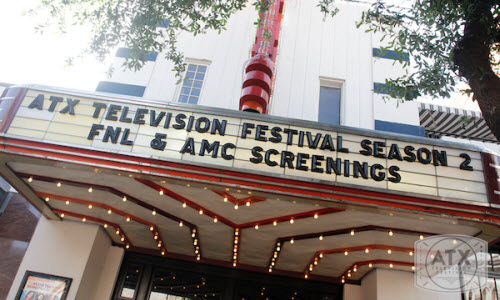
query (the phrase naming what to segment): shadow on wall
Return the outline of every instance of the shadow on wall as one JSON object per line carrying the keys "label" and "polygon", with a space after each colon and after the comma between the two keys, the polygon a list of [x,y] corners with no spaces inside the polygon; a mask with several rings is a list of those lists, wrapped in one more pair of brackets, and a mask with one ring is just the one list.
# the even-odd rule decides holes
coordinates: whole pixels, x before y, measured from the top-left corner
{"label": "shadow on wall", "polygon": [[1,255],[0,264],[0,299],[6,299],[8,293],[25,253],[41,215],[27,200],[18,193],[9,191],[10,186],[0,177],[0,251]]}

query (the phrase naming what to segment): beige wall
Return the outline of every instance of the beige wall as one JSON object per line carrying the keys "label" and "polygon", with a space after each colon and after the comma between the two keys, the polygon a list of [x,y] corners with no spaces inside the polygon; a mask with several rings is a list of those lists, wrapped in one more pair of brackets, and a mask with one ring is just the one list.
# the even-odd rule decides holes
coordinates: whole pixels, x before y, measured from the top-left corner
{"label": "beige wall", "polygon": [[67,299],[86,300],[99,300],[110,299],[119,270],[124,251],[120,248],[112,246],[111,241],[101,228],[96,225],[70,221],[50,221],[42,216],[33,236],[7,298],[9,300],[15,297],[24,275],[27,270],[72,278],[72,282]]}
{"label": "beige wall", "polygon": [[461,300],[460,293],[449,294],[433,292],[418,288],[414,284],[414,273],[396,270],[375,269],[363,278],[361,285],[344,285],[344,300],[397,300],[401,299],[410,300]]}

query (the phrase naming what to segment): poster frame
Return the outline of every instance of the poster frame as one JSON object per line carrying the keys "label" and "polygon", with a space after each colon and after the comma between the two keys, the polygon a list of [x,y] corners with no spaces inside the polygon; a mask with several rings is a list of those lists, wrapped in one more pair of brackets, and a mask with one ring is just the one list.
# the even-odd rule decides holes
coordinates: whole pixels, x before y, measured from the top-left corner
{"label": "poster frame", "polygon": [[65,277],[49,274],[31,271],[27,270],[23,278],[20,286],[16,295],[15,300],[20,300],[21,295],[25,288],[28,278],[31,276],[42,279],[54,280],[63,281],[65,284],[64,290],[60,300],[66,300],[68,292],[72,282],[72,278]]}

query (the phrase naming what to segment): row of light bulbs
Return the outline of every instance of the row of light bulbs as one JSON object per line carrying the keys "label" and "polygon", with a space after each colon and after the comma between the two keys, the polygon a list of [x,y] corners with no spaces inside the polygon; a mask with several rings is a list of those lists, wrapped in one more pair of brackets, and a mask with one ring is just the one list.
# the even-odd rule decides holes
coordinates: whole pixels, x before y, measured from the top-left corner
{"label": "row of light bulbs", "polygon": [[[274,267],[276,263],[277,258],[281,249],[281,243],[278,242],[273,253],[273,256],[271,260],[268,271],[271,272]],[[308,269],[310,273],[314,268],[318,263],[320,258],[323,258],[324,254],[323,253],[319,253],[314,259],[312,264],[310,264]],[[392,230],[388,230],[388,235],[392,237],[394,236],[394,232]],[[318,238],[321,242],[324,238],[323,234],[320,234]],[[350,235],[353,236],[355,235],[355,231],[354,229],[350,231]],[[294,244],[294,238],[289,239],[290,244]],[[371,249],[367,248],[363,251],[368,254],[370,250]],[[304,276],[307,280],[308,276],[309,276],[307,270]],[[392,249],[387,249],[387,253],[390,254],[392,253]],[[423,239],[425,237],[421,234],[420,233],[419,238],[419,239]],[[409,251],[408,254],[413,257],[413,251]],[[346,256],[350,253],[346,250],[344,253],[345,257]],[[315,219],[316,217],[317,213],[316,215],[315,213]]]}
{"label": "row of light bulbs", "polygon": [[240,236],[240,232],[239,228],[235,228],[234,230],[233,247],[232,259],[233,261],[233,267],[236,267],[237,265],[238,253]]}
{"label": "row of light bulbs", "polygon": [[[196,256],[199,261],[201,258],[199,246],[194,245],[196,246],[195,251]],[[165,255],[165,250],[162,246],[162,242],[160,240],[157,244],[158,248],[161,248],[161,251],[162,255]],[[122,201],[125,202],[129,199],[125,195],[122,197]],[[157,240],[158,238],[158,232],[156,232],[153,239]],[[93,188],[89,187],[87,192],[92,193],[93,192]],[[62,182],[57,182],[56,186],[60,187],[62,186]],[[153,216],[157,214],[156,210],[152,209],[152,214]],[[50,197],[46,197],[44,201],[48,202],[50,201]],[[93,204],[89,204],[87,208],[91,209],[93,208]],[[131,221],[131,217],[126,217],[126,221],[129,222]],[[70,204],[70,200],[66,200],[65,202],[67,206],[68,205]],[[183,221],[179,221],[179,226],[182,227],[183,225]],[[112,215],[112,210],[108,209],[107,213]],[[28,181],[31,182],[33,181],[33,177],[29,177]],[[164,191],[160,190],[160,195],[164,195]],[[187,203],[183,203],[183,207],[187,207]],[[127,243],[126,247],[127,249],[131,246]],[[203,215],[203,210],[200,210],[199,213]],[[86,223],[86,218],[83,218],[82,221]],[[214,222],[217,222],[217,217],[215,217]],[[108,224],[104,224],[106,229]],[[61,217],[64,217],[64,214],[61,214]],[[122,235],[122,240],[123,242],[124,238]],[[152,226],[151,225],[150,229],[154,227]]]}
{"label": "row of light bulbs", "polygon": [[[347,272],[347,275],[344,275],[342,276],[341,281],[343,283],[345,283],[345,276],[347,276],[349,279],[352,275],[352,273],[357,272],[358,267],[356,266],[358,265],[354,265],[351,273],[351,269],[350,268]],[[389,268],[393,268],[394,266],[394,264],[392,263],[390,263],[388,264]],[[372,268],[374,264],[370,263],[368,265],[369,268]],[[411,270],[413,271],[415,270],[415,266],[411,266]]]}

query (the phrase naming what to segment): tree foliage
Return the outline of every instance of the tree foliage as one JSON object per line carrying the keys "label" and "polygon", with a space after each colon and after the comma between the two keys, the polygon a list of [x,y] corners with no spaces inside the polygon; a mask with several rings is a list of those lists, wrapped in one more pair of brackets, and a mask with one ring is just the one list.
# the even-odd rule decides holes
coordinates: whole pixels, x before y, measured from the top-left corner
{"label": "tree foliage", "polygon": [[[376,0],[363,15],[359,23],[361,30],[381,32],[388,49],[411,56],[409,61],[400,56],[400,61],[409,71],[399,78],[388,79],[386,84],[392,97],[407,101],[425,95],[436,97],[447,97],[455,90],[456,82],[466,81],[480,106],[487,123],[496,137],[500,139],[500,79],[493,69],[499,65],[500,35],[500,0],[409,0],[397,6],[389,4],[387,0]],[[134,70],[141,68],[146,61],[147,51],[164,53],[174,64],[176,73],[181,75],[185,68],[183,54],[175,47],[179,33],[187,31],[196,35],[211,30],[222,31],[231,15],[249,5],[254,5],[258,12],[264,12],[269,6],[270,0],[61,0],[42,0],[42,7],[47,10],[61,27],[69,13],[77,23],[88,24],[93,28],[93,39],[88,50],[102,59],[117,45],[124,45],[131,50],[131,57],[125,61],[125,67]],[[335,0],[317,0],[319,9],[328,17],[333,17],[338,11]],[[158,28],[165,20],[169,20],[168,28]]]}

